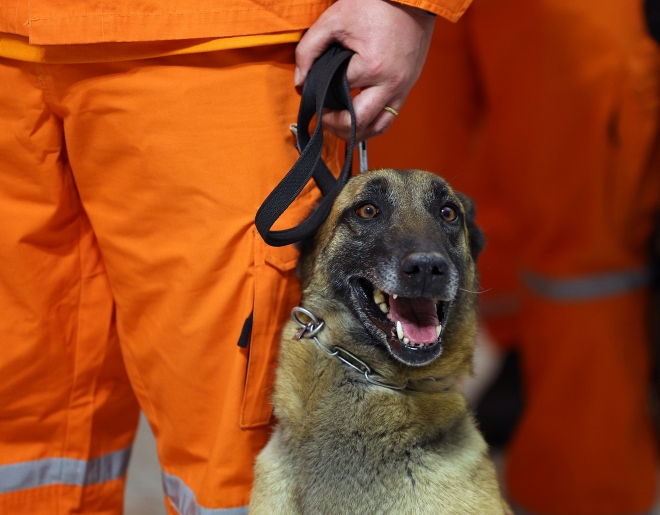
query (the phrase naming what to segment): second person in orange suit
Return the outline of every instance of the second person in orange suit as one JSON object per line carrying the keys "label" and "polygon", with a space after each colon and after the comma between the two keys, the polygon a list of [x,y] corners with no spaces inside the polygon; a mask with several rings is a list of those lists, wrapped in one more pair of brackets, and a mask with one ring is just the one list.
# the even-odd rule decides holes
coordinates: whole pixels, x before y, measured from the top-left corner
{"label": "second person in orange suit", "polygon": [[605,515],[650,513],[656,497],[658,457],[647,400],[649,381],[649,347],[644,327],[648,285],[647,243],[660,193],[660,170],[649,168],[649,159],[656,141],[660,116],[659,50],[646,33],[640,1],[479,0],[456,27],[439,23],[424,72],[392,130],[369,144],[370,166],[434,169],[475,199],[488,243],[480,266],[484,290],[482,312],[493,335],[504,344],[515,343],[521,353],[526,406],[506,456],[506,486],[513,501],[526,513],[552,515]]}

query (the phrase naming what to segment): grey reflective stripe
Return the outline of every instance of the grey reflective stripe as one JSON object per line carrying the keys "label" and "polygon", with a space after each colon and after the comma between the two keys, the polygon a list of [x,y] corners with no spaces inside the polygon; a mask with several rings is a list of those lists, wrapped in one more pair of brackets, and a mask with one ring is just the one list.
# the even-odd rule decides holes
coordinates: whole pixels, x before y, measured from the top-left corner
{"label": "grey reflective stripe", "polygon": [[0,466],[0,493],[6,493],[31,488],[55,484],[82,486],[113,480],[122,477],[126,472],[131,452],[131,446],[87,461],[68,458],[49,458]]}
{"label": "grey reflective stripe", "polygon": [[[515,515],[542,515],[538,513],[527,511],[519,507],[512,504],[511,506],[513,510]],[[634,513],[620,514],[623,515],[658,515],[659,512],[656,510],[651,510],[651,511],[639,513]]]}
{"label": "grey reflective stripe", "polygon": [[505,293],[501,294],[492,294],[486,297],[479,297],[479,313],[485,318],[496,318],[519,313],[521,309],[522,301],[520,295],[513,293]]}
{"label": "grey reflective stripe", "polygon": [[523,272],[523,281],[536,294],[556,300],[585,300],[616,295],[624,293],[644,287],[650,283],[651,273],[648,268],[612,272],[569,279],[555,279],[529,272]]}
{"label": "grey reflective stripe", "polygon": [[180,515],[248,515],[248,506],[233,508],[217,508],[213,509],[200,506],[197,502],[195,493],[180,479],[176,476],[163,472],[163,486],[166,494],[174,507]]}

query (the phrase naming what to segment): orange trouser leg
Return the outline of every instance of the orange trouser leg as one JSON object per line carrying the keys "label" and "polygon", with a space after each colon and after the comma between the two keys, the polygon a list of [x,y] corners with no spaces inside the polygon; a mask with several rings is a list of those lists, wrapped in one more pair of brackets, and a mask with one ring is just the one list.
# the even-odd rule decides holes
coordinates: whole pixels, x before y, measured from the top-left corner
{"label": "orange trouser leg", "polygon": [[81,205],[63,147],[62,119],[45,100],[39,76],[7,60],[0,60],[0,254],[0,423],[0,514],[52,515],[74,513],[116,514],[121,512],[125,471],[137,422],[138,406],[130,387],[120,351],[115,324],[114,308],[105,268],[87,216]]}
{"label": "orange trouser leg", "polygon": [[[478,221],[484,226],[488,243],[480,269],[488,296],[525,289],[514,335],[520,341],[528,406],[508,454],[507,483],[512,499],[531,512],[553,514],[598,514],[641,513],[651,508],[655,494],[657,455],[646,401],[649,371],[648,346],[644,332],[646,244],[658,198],[660,174],[646,165],[658,128],[658,50],[645,33],[639,4],[621,1],[600,2],[484,0],[475,5],[458,27],[438,26],[431,60],[392,130],[369,146],[372,164],[379,166],[430,166],[477,199]],[[418,96],[418,92],[440,83],[434,93]],[[438,133],[439,142],[419,144]]]}
{"label": "orange trouser leg", "polygon": [[533,513],[584,514],[623,514],[648,513],[654,503],[657,478],[657,454],[648,407],[648,349],[645,345],[644,317],[647,298],[644,292],[608,296],[604,299],[576,302],[561,302],[538,296],[529,296],[522,314],[523,342],[521,349],[527,401],[523,415],[508,452],[507,481],[513,499]]}
{"label": "orange trouser leg", "polygon": [[[249,501],[253,459],[268,439],[271,411],[269,395],[275,364],[279,330],[300,296],[295,277],[296,249],[267,247],[254,231],[254,217],[258,207],[299,156],[289,126],[296,119],[299,97],[293,87],[294,45],[278,46],[118,63],[40,66],[35,77],[55,111],[63,115],[67,154],[80,198],[98,240],[115,302],[118,335],[131,384],[156,436],[170,513],[198,513],[204,508],[241,515]],[[284,217],[287,226],[305,216],[318,194],[311,184],[303,193],[301,202]],[[251,344],[245,349],[237,345],[246,319],[254,311]],[[33,67],[16,65],[27,75]]]}

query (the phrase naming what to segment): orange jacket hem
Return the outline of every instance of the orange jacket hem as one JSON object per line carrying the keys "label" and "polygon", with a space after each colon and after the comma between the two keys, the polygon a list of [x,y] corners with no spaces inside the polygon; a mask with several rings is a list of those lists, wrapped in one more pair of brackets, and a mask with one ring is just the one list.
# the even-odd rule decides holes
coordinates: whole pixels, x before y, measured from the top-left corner
{"label": "orange jacket hem", "polygon": [[[30,45],[58,45],[121,42],[167,41],[206,38],[222,38],[295,31],[307,28],[332,4],[332,0],[234,0],[221,8],[212,0],[198,0],[193,10],[180,0],[171,0],[154,5],[150,0],[118,0],[111,4],[98,4],[92,0],[82,0],[78,2],[57,2],[53,0],[18,0],[13,8],[0,8],[0,32],[21,35],[29,38]],[[405,0],[401,3],[426,10],[442,16],[452,21],[458,20],[472,0]]]}
{"label": "orange jacket hem", "polygon": [[73,45],[30,45],[27,37],[0,33],[0,57],[23,61],[56,64],[115,62],[187,54],[236,49],[298,42],[303,34],[302,30],[270,34],[208,39],[199,39],[176,41],[135,42],[131,43],[104,43]]}

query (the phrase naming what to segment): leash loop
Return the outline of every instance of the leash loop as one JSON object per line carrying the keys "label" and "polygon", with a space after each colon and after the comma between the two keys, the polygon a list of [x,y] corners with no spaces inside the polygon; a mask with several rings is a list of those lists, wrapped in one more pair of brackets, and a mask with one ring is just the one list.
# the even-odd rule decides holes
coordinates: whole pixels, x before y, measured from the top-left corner
{"label": "leash loop", "polygon": [[[333,43],[315,62],[304,84],[296,129],[298,145],[301,155],[291,169],[269,195],[260,207],[256,215],[255,224],[264,241],[271,246],[282,246],[297,242],[313,234],[329,215],[333,202],[350,177],[356,134],[356,120],[346,74],[348,63],[354,52]],[[321,157],[324,143],[323,130],[321,120],[324,107],[337,110],[349,110],[351,122],[351,131],[343,167],[336,180]],[[324,196],[309,217],[293,228],[274,231],[270,229],[294,201],[312,176]],[[309,125],[315,114],[318,122],[310,139]]]}

